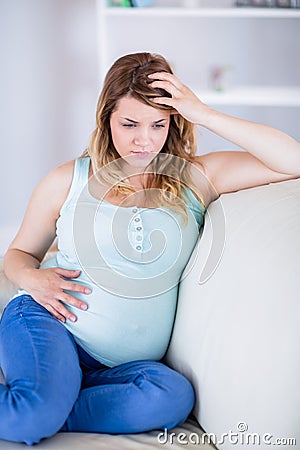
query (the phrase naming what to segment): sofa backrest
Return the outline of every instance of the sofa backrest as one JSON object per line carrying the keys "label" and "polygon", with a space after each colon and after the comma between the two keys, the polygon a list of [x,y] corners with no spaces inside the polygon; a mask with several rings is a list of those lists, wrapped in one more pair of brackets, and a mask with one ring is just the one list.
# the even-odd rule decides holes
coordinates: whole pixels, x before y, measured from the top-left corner
{"label": "sofa backrest", "polygon": [[[194,385],[197,398],[195,414],[203,428],[220,436],[231,431],[241,434],[238,423],[245,422],[248,427],[248,432],[269,433],[279,437],[297,437],[300,443],[300,392],[299,388],[300,368],[300,297],[300,178],[223,195],[209,206],[202,236],[186,269],[180,287],[177,314],[171,342],[166,358],[168,363],[188,377]],[[221,238],[223,233],[225,241],[212,245],[213,237]],[[226,450],[232,449],[232,443],[227,441],[220,448]],[[211,247],[215,247],[215,253],[208,264]]]}

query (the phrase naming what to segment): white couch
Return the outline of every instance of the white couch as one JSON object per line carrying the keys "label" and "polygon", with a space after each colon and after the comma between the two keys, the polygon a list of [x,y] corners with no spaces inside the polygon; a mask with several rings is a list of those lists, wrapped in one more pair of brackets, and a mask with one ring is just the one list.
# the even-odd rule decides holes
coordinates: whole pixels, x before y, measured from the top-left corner
{"label": "white couch", "polygon": [[[259,448],[275,448],[296,449],[300,448],[300,270],[300,179],[296,179],[254,188],[223,195],[209,206],[203,233],[187,267],[180,285],[178,309],[173,335],[166,359],[170,365],[184,374],[191,380],[195,388],[197,398],[194,415],[206,433],[212,433],[211,440],[215,440],[217,449],[225,450]],[[168,449],[199,447],[212,450],[213,445],[201,444],[203,432],[195,419],[190,418],[185,424],[170,431],[167,437],[157,430],[142,434],[117,436],[79,433],[61,433],[34,446],[45,450],[149,449],[153,448]],[[0,278],[0,299],[3,307],[15,289],[1,273]],[[0,449],[11,450],[26,448],[25,444],[18,444],[0,441]]]}

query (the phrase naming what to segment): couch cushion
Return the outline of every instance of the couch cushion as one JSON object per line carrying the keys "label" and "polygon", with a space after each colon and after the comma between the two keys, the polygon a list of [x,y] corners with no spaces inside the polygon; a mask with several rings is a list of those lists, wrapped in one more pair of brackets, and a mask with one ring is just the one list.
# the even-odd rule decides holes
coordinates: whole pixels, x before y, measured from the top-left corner
{"label": "couch cushion", "polygon": [[4,307],[17,291],[17,289],[15,285],[9,280],[8,280],[3,271],[3,260],[1,257],[0,262],[0,315],[2,312]]}
{"label": "couch cushion", "polygon": [[[262,434],[269,433],[278,438],[300,438],[300,392],[299,388],[300,368],[300,303],[299,298],[300,262],[300,178],[223,195],[209,207],[202,237],[186,270],[180,288],[177,315],[173,334],[166,361],[188,377],[193,383],[197,393],[196,416],[206,432],[214,432],[219,436],[230,431],[239,432],[240,422],[245,422],[249,432]],[[211,247],[213,231],[217,242],[207,270],[206,264]],[[232,443],[226,440],[221,450],[232,449]],[[225,244],[224,249],[220,240],[223,234],[222,226],[225,226]],[[260,448],[270,448],[270,444],[261,444]],[[225,221],[221,218],[223,210]]]}
{"label": "couch cushion", "polygon": [[[49,450],[96,450],[100,449],[109,450],[115,450],[168,449],[170,450],[200,448],[204,450],[212,450],[216,447],[207,443],[207,438],[203,436],[203,430],[200,429],[198,424],[195,420],[191,418],[182,425],[173,429],[166,434],[158,430],[145,433],[122,435],[96,434],[94,433],[59,433],[52,437],[42,441],[38,444],[34,445],[34,449]],[[0,440],[0,450],[28,450],[28,445]]]}

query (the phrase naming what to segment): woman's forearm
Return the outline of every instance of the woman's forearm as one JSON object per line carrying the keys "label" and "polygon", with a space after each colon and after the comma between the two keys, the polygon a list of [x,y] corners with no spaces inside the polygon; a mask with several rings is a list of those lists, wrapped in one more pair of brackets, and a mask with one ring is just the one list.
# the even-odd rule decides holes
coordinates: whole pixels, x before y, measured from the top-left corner
{"label": "woman's forearm", "polygon": [[9,249],[6,254],[4,260],[4,271],[8,279],[9,279],[16,285],[21,288],[27,289],[33,270],[38,268],[40,264],[39,260],[33,256],[27,253],[17,249]]}
{"label": "woman's forearm", "polygon": [[151,82],[151,87],[165,89],[172,97],[155,97],[152,101],[157,104],[162,104],[170,106],[190,122],[202,126],[250,153],[272,170],[277,172],[295,176],[300,176],[300,143],[281,131],[268,126],[233,117],[229,115],[216,111],[204,103],[186,86],[172,74],[164,72],[157,72],[147,76],[154,81]]}
{"label": "woman's forearm", "polygon": [[200,124],[209,130],[252,154],[260,160],[271,169],[283,173],[295,175],[300,175],[300,143],[280,130],[264,125],[233,117],[216,111],[209,108],[205,117]]}

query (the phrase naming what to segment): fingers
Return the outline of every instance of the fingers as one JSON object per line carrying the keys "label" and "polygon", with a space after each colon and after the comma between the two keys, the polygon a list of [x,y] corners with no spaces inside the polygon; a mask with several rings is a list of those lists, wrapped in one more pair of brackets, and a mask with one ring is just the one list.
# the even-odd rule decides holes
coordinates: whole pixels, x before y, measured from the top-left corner
{"label": "fingers", "polygon": [[59,297],[59,300],[63,301],[65,303],[73,306],[79,309],[83,310],[87,310],[88,308],[87,304],[77,299],[71,295],[65,292],[62,292]]}
{"label": "fingers", "polygon": [[158,72],[147,76],[154,81],[150,83],[153,88],[159,88],[168,92],[171,96],[171,98],[159,96],[152,97],[152,102],[156,104],[166,105],[172,108],[172,115],[174,110],[184,118],[193,124],[202,124],[207,114],[208,106],[203,103],[191,89],[184,84],[172,74],[164,72]]}
{"label": "fingers", "polygon": [[179,92],[178,88],[177,88],[171,83],[168,81],[164,81],[156,80],[151,83],[151,87],[155,88],[159,88],[164,90],[168,92],[173,98],[177,96]]}
{"label": "fingers", "polygon": [[43,306],[55,317],[59,320],[64,323],[68,320],[72,322],[76,322],[77,318],[63,303],[70,305],[82,310],[87,310],[88,308],[87,304],[78,300],[70,295],[64,292],[59,295],[60,298],[50,300],[46,301],[40,301],[39,303]]}
{"label": "fingers", "polygon": [[69,310],[64,304],[73,306],[79,309],[87,311],[88,307],[86,303],[82,302],[68,294],[63,292],[59,295],[59,299],[54,299],[50,301],[41,302],[42,305],[54,316],[59,320],[65,323],[67,319],[74,323],[77,319],[76,315],[69,311]]}
{"label": "fingers", "polygon": [[54,307],[51,303],[47,303],[42,305],[56,318],[63,323],[65,323],[68,318],[71,322],[75,322],[77,318],[73,315],[58,301],[57,301]]}
{"label": "fingers", "polygon": [[89,294],[93,291],[89,287],[82,285],[78,282],[69,281],[70,278],[77,278],[80,274],[80,270],[69,270],[58,267],[54,268],[46,268],[37,272],[37,283],[30,289],[30,293],[35,300],[44,307],[56,318],[62,322],[66,322],[68,320],[75,322],[78,318],[66,307],[69,305],[84,311],[88,309],[88,305],[83,301],[70,294],[69,292],[75,292],[83,294]]}
{"label": "fingers", "polygon": [[160,88],[165,90],[170,93],[173,97],[175,97],[183,93],[186,87],[181,81],[172,74],[164,72],[158,72],[147,76],[152,79],[154,80],[151,82],[151,86],[155,88]]}
{"label": "fingers", "polygon": [[158,72],[147,76],[152,79],[151,86],[155,88],[165,89],[164,90],[171,94],[171,98],[165,97],[156,97],[151,100],[155,103],[167,105],[172,107],[177,112],[178,101],[186,96],[187,92],[186,86],[181,83],[179,79],[178,79],[172,74],[165,72]]}
{"label": "fingers", "polygon": [[[174,108],[174,100],[172,98],[164,97],[156,97],[151,99],[151,101],[154,103],[170,106]],[[178,114],[178,112],[175,108],[175,110],[170,113],[174,114]]]}
{"label": "fingers", "polygon": [[55,272],[60,275],[66,278],[76,278],[80,275],[81,271],[79,270],[71,270],[65,269],[58,267],[56,269],[55,267]]}
{"label": "fingers", "polygon": [[60,285],[61,288],[65,290],[77,292],[85,294],[89,294],[92,292],[91,289],[85,286],[79,284],[66,281],[63,281]]}
{"label": "fingers", "polygon": [[93,291],[86,286],[66,280],[66,278],[77,278],[80,274],[80,270],[69,270],[58,267],[53,270],[59,277],[56,283],[56,287],[53,293],[53,300],[47,302],[45,307],[52,314],[59,320],[63,322],[67,319],[73,322],[77,321],[77,317],[68,310],[61,302],[63,302],[67,305],[73,306],[84,311],[88,309],[88,305],[84,302],[78,299],[67,292],[66,291],[76,292],[84,294],[89,294]]}
{"label": "fingers", "polygon": [[[72,291],[79,292],[85,294],[89,294],[93,291],[91,289],[85,286],[84,286],[77,283],[66,282],[61,282],[60,286],[62,289]],[[66,278],[76,278],[79,276],[80,272],[79,270],[70,270],[59,268],[55,268],[55,273]]]}
{"label": "fingers", "polygon": [[[76,292],[88,295],[93,291],[89,288],[78,283],[74,283],[63,280],[60,284],[59,288],[65,291],[69,291]],[[64,297],[67,295],[67,300],[63,300],[65,301],[73,306],[77,307],[77,308],[85,310],[87,309],[87,305],[83,302],[68,294],[67,293]],[[68,270],[59,268],[55,270],[59,275],[64,276],[64,278],[68,277],[72,277],[73,274],[79,272],[80,274],[80,271]]]}
{"label": "fingers", "polygon": [[180,80],[174,75],[167,72],[156,72],[149,75],[148,76],[150,79],[155,80],[167,81],[168,82],[178,89],[182,88],[182,84]]}

